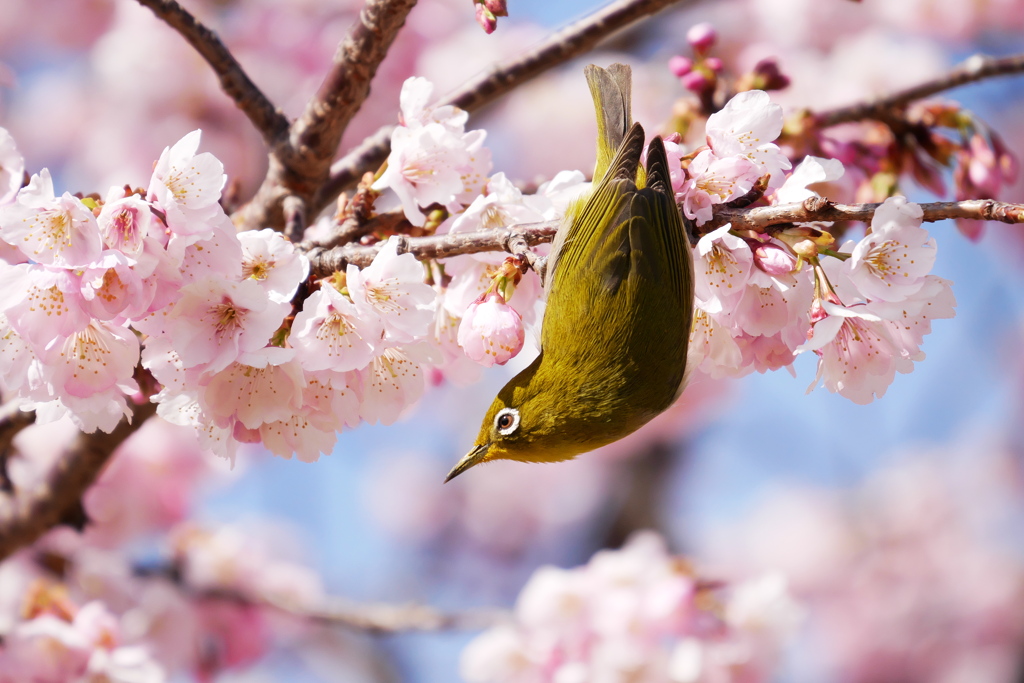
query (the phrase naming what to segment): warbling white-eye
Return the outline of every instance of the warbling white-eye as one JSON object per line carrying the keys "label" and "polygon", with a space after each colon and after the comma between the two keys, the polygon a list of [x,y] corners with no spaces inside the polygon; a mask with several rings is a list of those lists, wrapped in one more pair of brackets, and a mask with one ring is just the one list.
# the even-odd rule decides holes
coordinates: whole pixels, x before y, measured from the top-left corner
{"label": "warbling white-eye", "polygon": [[598,118],[598,151],[592,192],[572,203],[554,239],[546,268],[547,305],[542,323],[540,355],[500,391],[486,414],[474,447],[448,474],[446,482],[478,463],[501,459],[535,462],[558,462],[618,440],[639,428],[674,403],[684,386],[687,347],[693,316],[693,266],[688,236],[675,202],[663,142],[656,136],[648,147],[646,169],[640,165],[645,135],[640,124],[631,124],[631,70],[617,63],[606,70],[592,65],[585,70]]}

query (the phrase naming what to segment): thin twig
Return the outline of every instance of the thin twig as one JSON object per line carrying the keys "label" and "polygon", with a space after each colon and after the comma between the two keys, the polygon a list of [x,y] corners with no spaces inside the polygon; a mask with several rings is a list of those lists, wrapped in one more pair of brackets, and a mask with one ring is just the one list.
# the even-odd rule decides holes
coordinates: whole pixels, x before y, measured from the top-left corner
{"label": "thin twig", "polygon": [[[646,16],[652,15],[672,5],[687,4],[695,0],[618,0],[556,33],[531,50],[507,62],[497,65],[467,83],[440,104],[453,104],[471,112],[491,102],[544,72],[590,50],[611,34]],[[386,126],[374,133],[332,166],[330,178],[317,194],[312,205],[315,211],[323,210],[340,192],[355,184],[365,172],[374,170],[388,157],[393,126]]]}
{"label": "thin twig", "polygon": [[[725,208],[717,211],[713,219],[701,227],[702,232],[708,232],[727,223],[732,224],[732,229],[762,231],[769,226],[800,222],[833,222],[847,220],[870,221],[880,204],[876,203],[845,205],[833,203],[820,197],[811,197],[803,202],[773,206],[738,209]],[[949,219],[966,219],[995,221],[1012,224],[1024,223],[1024,205],[1007,203],[984,199],[955,202],[938,202],[921,204],[924,222],[934,222]]]}
{"label": "thin twig", "polygon": [[417,631],[450,631],[481,630],[510,617],[505,610],[491,609],[478,609],[461,612],[444,612],[433,607],[420,604],[367,604],[336,597],[326,597],[317,607],[305,608],[278,602],[268,602],[271,606],[298,617],[327,624],[351,628],[378,634]]}
{"label": "thin twig", "polygon": [[16,491],[10,494],[0,493],[0,562],[20,548],[29,545],[62,520],[81,501],[81,497],[98,476],[116,448],[156,411],[156,405],[148,402],[134,407],[132,421],[123,420],[110,434],[100,432],[81,434],[61,455],[43,482],[30,489]]}
{"label": "thin twig", "polygon": [[825,111],[813,115],[817,125],[822,128],[850,122],[868,119],[879,119],[891,114],[892,110],[904,107],[912,102],[970,83],[993,77],[1024,73],[1024,55],[1017,55],[998,59],[982,55],[974,55],[945,75],[940,77],[871,101]]}
{"label": "thin twig", "polygon": [[[559,224],[558,220],[538,223],[512,225],[501,229],[418,237],[400,236],[403,240],[398,253],[411,253],[421,260],[492,251],[505,251],[517,255],[522,253],[523,245],[531,246],[552,241]],[[720,207],[716,210],[714,218],[700,227],[703,234],[730,222],[734,229],[763,232],[767,227],[800,222],[833,222],[847,220],[870,221],[880,204],[836,204],[819,197],[813,197],[801,203],[745,208]],[[921,204],[924,222],[932,222],[949,219],[966,219],[995,221],[1012,224],[1024,223],[1024,205],[981,199],[956,202],[938,202]],[[369,265],[382,247],[381,243],[366,246],[351,243],[331,249],[304,243],[298,247],[306,251],[311,263],[311,274],[316,277],[325,277],[352,264],[362,267]]]}
{"label": "thin twig", "polygon": [[287,118],[270,101],[248,76],[241,66],[214,32],[205,26],[174,0],[137,0],[140,4],[149,8],[162,20],[181,34],[210,65],[218,77],[222,88],[250,120],[263,137],[269,147],[273,148],[284,138],[289,126]]}
{"label": "thin twig", "polygon": [[[515,247],[522,239],[530,246],[550,241],[557,230],[559,220],[512,226],[503,229],[416,237],[396,236],[404,240],[399,246],[399,253],[411,253],[420,259],[443,258],[457,255],[493,251],[504,251],[515,253]],[[343,270],[348,263],[362,267],[369,265],[381,248],[382,243],[366,246],[351,243],[329,250],[315,246],[309,247],[307,252],[311,265],[311,274],[317,277],[325,277],[336,271]]]}
{"label": "thin twig", "polygon": [[[314,602],[263,595],[254,595],[250,592],[234,588],[197,587],[188,582],[187,575],[177,563],[137,566],[133,572],[140,578],[160,577],[170,582],[189,599],[198,600],[224,601],[242,605],[268,608],[281,611],[299,619],[379,634],[418,631],[480,630],[510,618],[509,611],[497,608],[487,608],[456,612],[446,612],[430,606],[414,603],[397,604],[383,603],[363,603],[337,596],[324,596],[316,598]],[[61,565],[71,560],[59,558]]]}

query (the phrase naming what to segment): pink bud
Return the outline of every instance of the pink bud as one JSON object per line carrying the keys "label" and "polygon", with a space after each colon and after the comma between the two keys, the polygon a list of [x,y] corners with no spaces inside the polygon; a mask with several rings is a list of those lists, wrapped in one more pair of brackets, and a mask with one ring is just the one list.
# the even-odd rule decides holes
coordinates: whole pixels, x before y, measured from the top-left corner
{"label": "pink bud", "polygon": [[778,276],[790,273],[795,266],[795,259],[783,248],[775,244],[759,244],[753,250],[753,257],[755,265],[770,276]]}
{"label": "pink bud", "polygon": [[677,77],[681,77],[692,71],[693,65],[693,61],[686,57],[677,55],[670,58],[668,62],[668,69]]}
{"label": "pink bud", "polygon": [[483,0],[483,3],[486,7],[494,16],[499,17],[508,16],[507,5],[506,0]]}
{"label": "pink bud", "polygon": [[477,22],[484,30],[488,34],[493,33],[496,28],[497,20],[495,16],[483,3],[479,4],[476,4],[476,18]]}
{"label": "pink bud", "polygon": [[521,315],[513,308],[497,293],[490,293],[483,296],[471,304],[464,314],[458,330],[457,340],[469,358],[482,365],[489,367],[495,364],[504,364],[521,350],[525,336]]}
{"label": "pink bud", "polygon": [[704,62],[705,66],[713,72],[718,73],[723,69],[723,64],[722,60],[716,57],[708,57]]}
{"label": "pink bud", "polygon": [[709,87],[711,83],[705,74],[700,71],[691,71],[680,78],[680,81],[684,87],[693,92],[698,93],[706,91]]}
{"label": "pink bud", "polygon": [[717,39],[717,35],[711,24],[707,22],[702,22],[691,27],[687,33],[686,39],[696,52],[701,53],[705,52],[713,46]]}

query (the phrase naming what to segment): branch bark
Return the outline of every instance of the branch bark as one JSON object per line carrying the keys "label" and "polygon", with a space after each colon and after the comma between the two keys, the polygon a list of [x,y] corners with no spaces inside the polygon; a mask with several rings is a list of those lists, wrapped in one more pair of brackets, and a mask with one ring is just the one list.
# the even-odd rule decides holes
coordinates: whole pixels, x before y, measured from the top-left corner
{"label": "branch bark", "polygon": [[[398,253],[411,253],[421,260],[492,251],[505,251],[515,255],[521,253],[524,247],[552,241],[560,221],[549,221],[540,223],[513,225],[501,229],[420,237],[394,236],[401,240]],[[847,220],[870,221],[880,204],[837,204],[820,197],[812,197],[803,202],[782,205],[740,208],[718,207],[712,220],[700,227],[704,234],[729,222],[734,229],[763,232],[771,226],[802,222],[833,222]],[[1011,224],[1024,223],[1024,205],[987,200],[967,200],[958,202],[938,202],[921,204],[924,222],[931,222],[957,218],[1001,222]],[[381,243],[366,246],[350,243],[330,249],[311,244],[300,244],[298,248],[305,250],[311,263],[311,274],[315,277],[325,277],[352,264],[362,267],[369,265],[381,248]],[[374,220],[382,220],[392,214],[385,214]]]}
{"label": "branch bark", "polygon": [[[554,34],[535,48],[507,62],[496,66],[467,83],[440,103],[455,105],[470,112],[475,111],[544,72],[592,49],[600,42],[613,33],[644,17],[655,14],[672,5],[689,4],[695,0],[617,0],[606,7]],[[332,166],[329,180],[318,192],[312,204],[315,213],[328,205],[342,191],[356,183],[363,174],[380,166],[389,154],[391,135],[395,126],[384,126]]]}
{"label": "branch bark", "polygon": [[262,135],[268,146],[273,148],[284,139],[289,127],[288,120],[280,110],[276,108],[248,76],[241,66],[214,32],[205,26],[174,0],[136,0],[142,5],[149,8],[162,20],[181,34],[209,64],[219,79],[223,90],[243,112]]}
{"label": "branch bark", "polygon": [[[875,203],[846,205],[833,203],[821,197],[811,197],[803,202],[782,205],[739,209],[724,208],[716,212],[714,218],[702,227],[704,233],[731,222],[733,229],[763,231],[770,226],[800,222],[833,222],[847,220],[870,221],[876,210],[881,204]],[[949,219],[966,219],[996,221],[1011,224],[1024,223],[1024,205],[979,199],[956,202],[938,202],[921,204],[924,222],[934,222]]]}
{"label": "branch bark", "polygon": [[371,80],[417,0],[367,0],[357,21],[339,47],[332,68],[300,118],[291,125],[287,143],[272,147],[268,173],[256,195],[239,213],[239,223],[246,228],[269,226],[282,227],[285,220],[283,206],[286,196],[295,195],[310,209],[306,215],[315,216],[326,204],[311,204],[313,198],[328,179],[331,163],[345,129],[369,93]]}
{"label": "branch bark", "polygon": [[[517,245],[533,246],[545,242],[550,242],[558,228],[559,220],[531,224],[515,225],[501,229],[420,237],[393,236],[401,241],[398,246],[398,253],[411,253],[420,259],[444,258],[457,255],[493,251],[506,251],[514,254],[520,251]],[[382,247],[382,243],[365,246],[351,243],[332,249],[326,249],[313,245],[299,245],[306,249],[311,265],[311,274],[315,277],[325,277],[336,271],[344,270],[348,263],[363,267],[369,265]]]}
{"label": "branch bark", "polygon": [[147,419],[156,413],[156,404],[145,403],[134,407],[131,423],[124,419],[110,434],[102,433],[82,434],[64,451],[44,480],[32,489],[0,494],[0,562],[20,548],[32,543],[57,524],[80,502],[83,494],[96,479],[115,450]]}
{"label": "branch bark", "polygon": [[814,114],[814,120],[819,127],[827,127],[845,123],[869,119],[883,119],[890,115],[893,109],[901,108],[915,101],[970,83],[993,77],[1024,73],[1024,55],[1016,55],[999,59],[982,55],[974,55],[942,77],[916,85],[872,101],[834,109]]}

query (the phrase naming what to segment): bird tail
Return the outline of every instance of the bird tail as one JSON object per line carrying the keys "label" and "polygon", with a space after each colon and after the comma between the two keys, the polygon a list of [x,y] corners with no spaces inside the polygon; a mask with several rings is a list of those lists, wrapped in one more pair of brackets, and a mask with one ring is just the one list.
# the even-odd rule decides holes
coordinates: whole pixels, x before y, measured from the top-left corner
{"label": "bird tail", "polygon": [[597,116],[598,133],[597,142],[597,158],[593,178],[595,185],[604,177],[632,123],[631,114],[631,68],[627,65],[615,63],[606,69],[592,64],[585,67],[585,74],[592,96]]}

